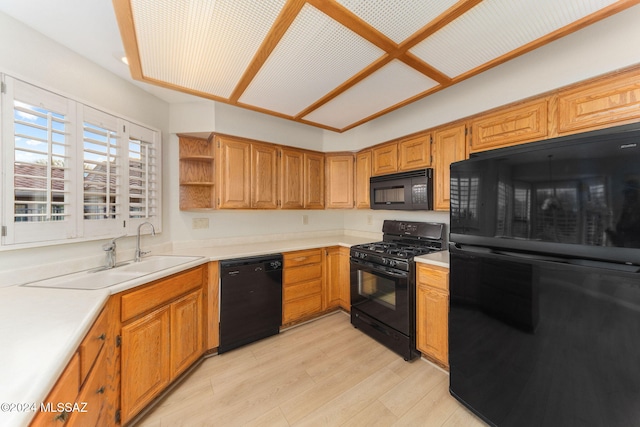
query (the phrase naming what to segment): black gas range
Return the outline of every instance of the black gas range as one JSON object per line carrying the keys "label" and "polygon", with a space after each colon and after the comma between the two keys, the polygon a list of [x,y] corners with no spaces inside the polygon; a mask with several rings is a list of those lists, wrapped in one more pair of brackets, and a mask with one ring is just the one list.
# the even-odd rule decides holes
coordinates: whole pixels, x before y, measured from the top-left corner
{"label": "black gas range", "polygon": [[350,253],[351,274],[350,278],[351,292],[351,322],[356,327],[401,355],[406,360],[411,360],[418,354],[415,348],[415,278],[414,257],[442,250],[444,246],[445,223],[434,223],[385,220],[383,224],[383,241],[352,246]]}

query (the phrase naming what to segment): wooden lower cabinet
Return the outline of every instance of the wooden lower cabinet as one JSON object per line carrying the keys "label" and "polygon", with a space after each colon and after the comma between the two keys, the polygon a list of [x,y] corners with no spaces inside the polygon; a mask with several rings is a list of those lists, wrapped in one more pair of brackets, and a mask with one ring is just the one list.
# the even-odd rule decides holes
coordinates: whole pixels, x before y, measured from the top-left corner
{"label": "wooden lower cabinet", "polygon": [[116,426],[116,417],[117,395],[113,392],[116,387],[115,382],[119,381],[115,365],[116,361],[111,350],[115,347],[115,331],[111,328],[113,308],[110,300],[100,314],[83,340],[62,374],[45,400],[42,404],[47,410],[37,413],[30,426]]}
{"label": "wooden lower cabinet", "polygon": [[203,312],[203,286],[207,280],[208,272],[206,266],[200,266],[124,293],[120,296],[122,321],[121,338],[121,420],[123,424],[127,423],[157,396],[175,379],[203,354],[205,341],[203,324],[205,316]]}
{"label": "wooden lower cabinet", "polygon": [[419,264],[417,268],[416,326],[416,345],[418,350],[429,359],[448,369],[449,365],[448,358],[448,328],[449,296],[448,287],[449,269],[441,267]]}
{"label": "wooden lower cabinet", "polygon": [[350,313],[350,277],[349,248],[345,247],[336,246],[327,248],[325,252],[326,259],[325,292],[325,309],[330,309],[339,307]]}
{"label": "wooden lower cabinet", "polygon": [[283,288],[283,303],[282,324],[285,325],[307,319],[322,312],[323,308],[323,249],[313,249],[284,253]]}
{"label": "wooden lower cabinet", "polygon": [[[79,354],[75,353],[60,377],[43,403],[45,405],[50,405],[51,408],[55,408],[58,403],[71,402],[75,402],[80,388],[80,361]],[[65,425],[70,416],[70,412],[60,411],[39,411],[30,426],[43,427]]]}
{"label": "wooden lower cabinet", "polygon": [[121,352],[122,362],[121,385],[122,390],[121,411],[122,422],[126,422],[141,410],[158,394],[167,387],[170,381],[170,307],[164,307],[122,327],[122,347]]}
{"label": "wooden lower cabinet", "polygon": [[171,353],[170,357],[171,363],[171,380],[173,380],[201,356],[203,351],[203,322],[202,307],[203,295],[202,290],[198,290],[183,297],[171,304]]}

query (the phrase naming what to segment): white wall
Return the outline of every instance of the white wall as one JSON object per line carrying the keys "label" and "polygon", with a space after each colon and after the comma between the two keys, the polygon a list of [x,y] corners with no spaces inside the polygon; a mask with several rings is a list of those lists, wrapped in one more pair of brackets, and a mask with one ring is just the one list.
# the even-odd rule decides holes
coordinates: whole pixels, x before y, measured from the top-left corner
{"label": "white wall", "polygon": [[632,65],[640,63],[640,4],[508,62],[442,91],[341,134],[325,131],[324,138],[324,151],[357,150],[412,133],[427,129],[576,82]]}

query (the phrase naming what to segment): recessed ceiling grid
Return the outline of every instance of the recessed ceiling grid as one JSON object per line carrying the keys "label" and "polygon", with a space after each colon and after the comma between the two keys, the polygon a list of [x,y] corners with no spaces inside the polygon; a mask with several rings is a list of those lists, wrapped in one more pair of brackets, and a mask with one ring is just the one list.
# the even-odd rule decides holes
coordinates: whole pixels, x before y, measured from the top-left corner
{"label": "recessed ceiling grid", "polygon": [[458,0],[420,1],[392,0],[335,0],[390,39],[399,44],[457,3]]}
{"label": "recessed ceiling grid", "polygon": [[615,0],[560,1],[556,0],[486,0],[481,3],[410,50],[416,56],[451,77],[456,77],[521,47],[615,2]]}
{"label": "recessed ceiling grid", "polygon": [[312,122],[325,124],[338,129],[342,129],[351,124],[362,120],[392,106],[435,87],[438,83],[398,60],[394,60],[365,79],[304,117],[303,119]]}
{"label": "recessed ceiling grid", "polygon": [[228,98],[285,4],[285,0],[274,0],[255,2],[251,0],[209,0],[203,1],[175,0],[131,0],[142,67],[146,77],[220,97]]}
{"label": "recessed ceiling grid", "polygon": [[[242,103],[252,105],[293,116],[326,94],[382,56],[385,52],[342,25],[333,20],[317,9],[307,4],[303,8],[247,89],[238,100]],[[295,94],[295,96],[282,96],[283,93]]]}
{"label": "recessed ceiling grid", "polygon": [[135,79],[337,131],[344,131],[472,76],[632,6],[640,4],[640,0],[262,0],[112,0],[128,56],[134,54],[131,69]]}

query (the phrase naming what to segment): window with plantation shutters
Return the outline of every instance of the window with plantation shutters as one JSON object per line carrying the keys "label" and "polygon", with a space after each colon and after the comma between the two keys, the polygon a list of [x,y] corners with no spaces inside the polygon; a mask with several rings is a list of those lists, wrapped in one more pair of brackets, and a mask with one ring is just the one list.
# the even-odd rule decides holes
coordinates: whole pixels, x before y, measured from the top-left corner
{"label": "window with plantation shutters", "polygon": [[83,197],[82,201],[84,222],[83,226],[85,234],[97,236],[103,234],[110,235],[123,231],[122,214],[123,171],[122,158],[122,139],[118,130],[122,128],[121,122],[118,118],[83,105],[81,109],[83,119],[82,126],[83,187],[82,191]]}
{"label": "window with plantation shutters", "polygon": [[157,233],[161,228],[161,184],[160,133],[11,77],[1,74],[2,82],[2,112],[0,127],[2,139],[1,164],[3,174],[1,206],[2,210],[2,245],[36,245],[48,242],[116,237],[125,234],[135,234],[137,226],[144,221],[153,222]]}
{"label": "window with plantation shutters", "polygon": [[154,132],[139,126],[134,125],[130,125],[128,146],[129,156],[128,160],[129,164],[129,219],[142,219],[147,220],[157,216],[158,200],[158,155],[154,139],[156,136]]}
{"label": "window with plantation shutters", "polygon": [[74,105],[65,98],[18,81],[12,81],[3,100],[3,153],[5,160],[5,181],[9,186],[4,193],[5,213],[8,242],[13,243],[22,243],[37,240],[44,241],[71,238],[75,236],[75,218],[73,192],[74,159],[72,146],[73,130],[70,119],[74,114]]}

